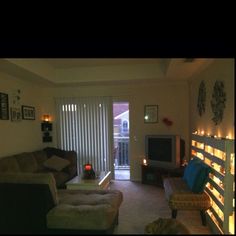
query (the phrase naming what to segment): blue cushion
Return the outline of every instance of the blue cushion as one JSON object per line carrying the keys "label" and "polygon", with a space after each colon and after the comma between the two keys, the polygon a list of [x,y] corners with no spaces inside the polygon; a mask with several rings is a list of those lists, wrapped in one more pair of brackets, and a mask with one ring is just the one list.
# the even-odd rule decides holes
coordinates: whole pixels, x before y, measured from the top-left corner
{"label": "blue cushion", "polygon": [[191,171],[186,180],[187,184],[191,190],[192,191],[195,193],[199,193],[203,192],[205,185],[207,182],[209,177],[210,167],[208,166],[203,162],[202,161],[198,162],[197,161],[191,164]]}
{"label": "blue cushion", "polygon": [[191,174],[193,166],[194,166],[194,163],[200,162],[202,161],[198,158],[194,157],[194,158],[190,160],[188,164],[185,168],[183,178],[187,183],[187,181]]}
{"label": "blue cushion", "polygon": [[204,191],[204,188],[209,179],[210,167],[205,164],[206,163],[201,162],[200,164],[201,166],[200,171],[195,180],[193,187],[192,186],[191,190],[196,193],[200,193]]}

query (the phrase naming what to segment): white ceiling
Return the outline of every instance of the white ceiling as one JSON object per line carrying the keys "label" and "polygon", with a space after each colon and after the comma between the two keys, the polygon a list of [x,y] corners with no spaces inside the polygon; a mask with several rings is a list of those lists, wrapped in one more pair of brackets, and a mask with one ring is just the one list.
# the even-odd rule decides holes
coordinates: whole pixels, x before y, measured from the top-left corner
{"label": "white ceiling", "polygon": [[155,82],[164,81],[185,81],[190,79],[195,74],[203,70],[212,63],[213,59],[197,58],[193,59],[179,58],[121,58],[65,58],[29,59],[21,58],[12,59],[0,59],[0,71],[4,72],[24,80],[30,81],[44,85],[52,86],[79,85],[115,84],[120,83],[133,83],[153,81]]}

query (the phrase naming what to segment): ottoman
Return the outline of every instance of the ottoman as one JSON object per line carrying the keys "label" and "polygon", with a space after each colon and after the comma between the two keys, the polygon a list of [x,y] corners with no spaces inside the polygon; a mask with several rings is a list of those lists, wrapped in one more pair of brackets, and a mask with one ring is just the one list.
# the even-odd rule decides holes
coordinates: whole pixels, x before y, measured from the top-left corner
{"label": "ottoman", "polygon": [[58,195],[59,201],[58,205],[49,211],[47,215],[47,225],[48,229],[52,229],[53,232],[70,232],[74,231],[85,232],[101,232],[108,233],[112,232],[114,227],[118,222],[118,216],[119,208],[123,199],[123,196],[121,192],[117,190],[58,190]]}

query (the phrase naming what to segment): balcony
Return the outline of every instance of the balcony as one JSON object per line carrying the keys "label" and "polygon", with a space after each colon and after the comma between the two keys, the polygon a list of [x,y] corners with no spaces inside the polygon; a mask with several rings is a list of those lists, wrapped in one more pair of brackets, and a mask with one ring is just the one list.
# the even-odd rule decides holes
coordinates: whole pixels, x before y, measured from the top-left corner
{"label": "balcony", "polygon": [[128,170],[130,169],[129,160],[129,137],[114,137],[114,164],[115,170]]}

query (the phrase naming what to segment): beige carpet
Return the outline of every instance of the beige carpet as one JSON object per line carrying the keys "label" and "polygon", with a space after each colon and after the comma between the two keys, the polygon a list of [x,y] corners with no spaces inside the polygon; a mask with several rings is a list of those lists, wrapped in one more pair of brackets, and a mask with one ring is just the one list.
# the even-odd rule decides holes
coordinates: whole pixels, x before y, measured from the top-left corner
{"label": "beige carpet", "polygon": [[[167,218],[171,218],[171,212],[166,202],[164,194],[164,190],[155,186],[140,184],[142,183],[122,180],[116,180],[111,182],[110,189],[117,189],[123,191],[124,200],[120,208],[119,217],[119,225],[115,229],[114,234],[144,234],[144,226],[160,217]],[[190,231],[193,234],[212,234],[208,226],[202,226],[201,222],[200,213],[197,211],[178,211],[177,219],[183,223]]]}

